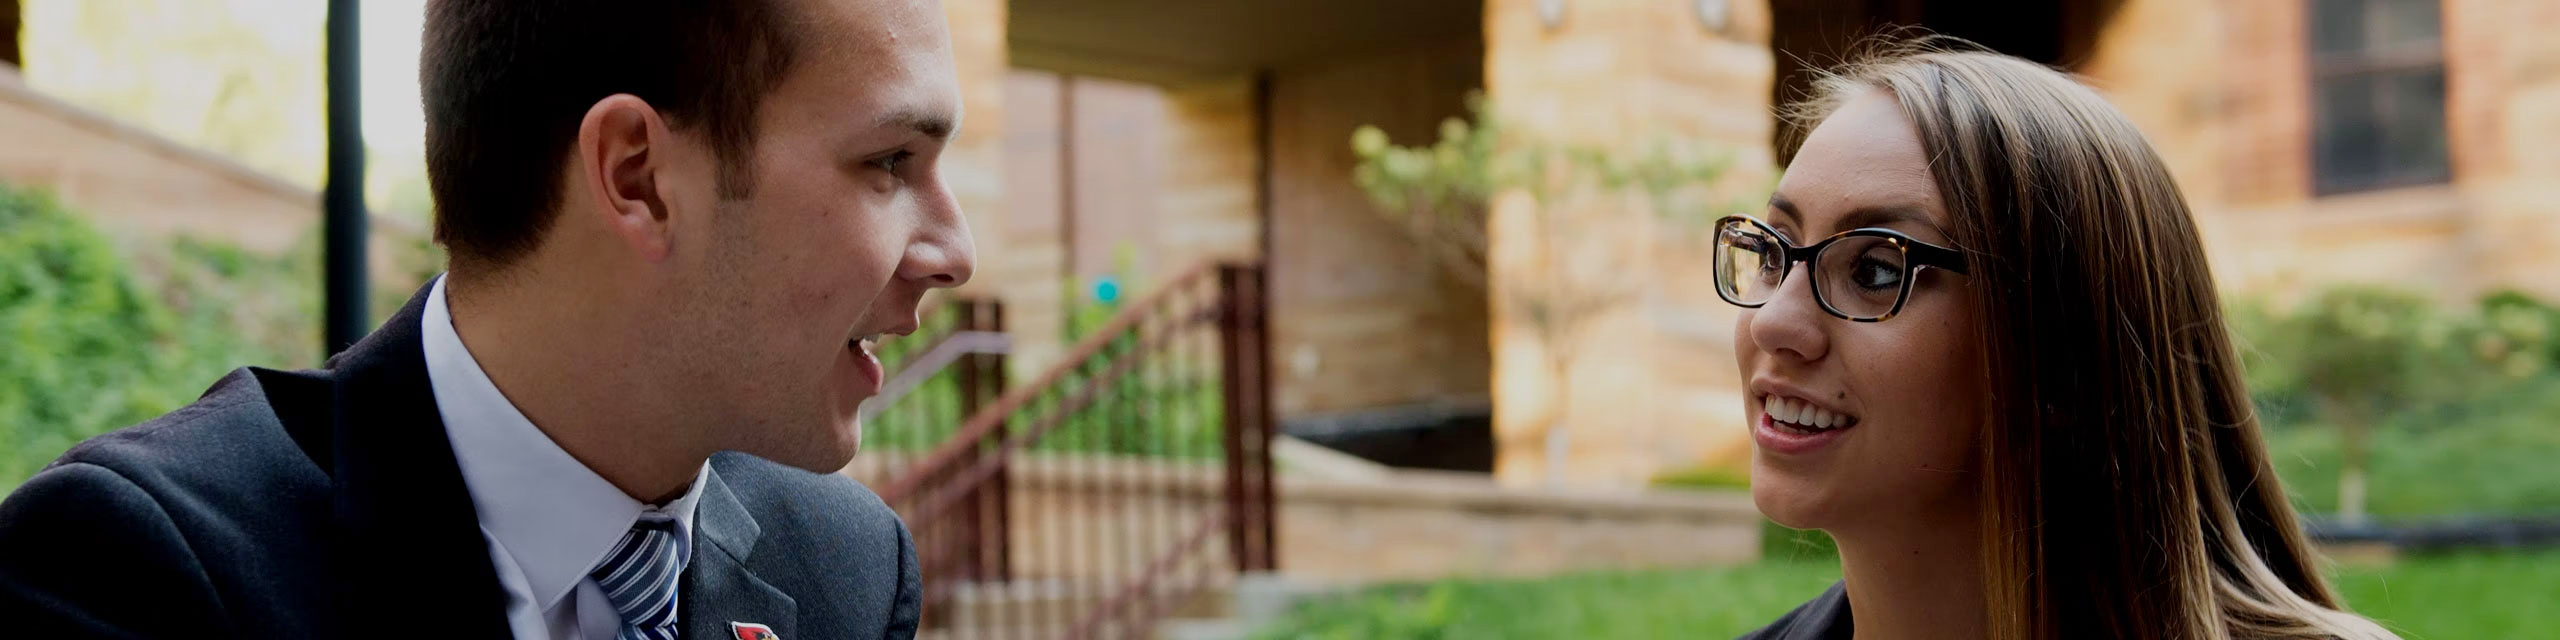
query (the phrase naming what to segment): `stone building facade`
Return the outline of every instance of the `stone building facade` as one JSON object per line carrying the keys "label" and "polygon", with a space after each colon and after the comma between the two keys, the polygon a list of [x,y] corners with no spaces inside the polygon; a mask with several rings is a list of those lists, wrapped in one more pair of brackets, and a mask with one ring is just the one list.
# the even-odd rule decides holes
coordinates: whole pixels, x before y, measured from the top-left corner
{"label": "stone building facade", "polygon": [[[2075,71],[2100,89],[2149,134],[2195,205],[2225,290],[2284,299],[2335,282],[2377,282],[2437,292],[2452,300],[2507,286],[2560,297],[2560,152],[2560,45],[2536,36],[2560,28],[2560,6],[2526,0],[2076,0],[2020,9],[1926,0],[1435,0],[1396,4],[1014,0],[1009,22],[954,2],[954,29],[1011,46],[962,52],[1014,56],[998,67],[1117,79],[1164,89],[1161,196],[1149,212],[1158,267],[1195,255],[1266,259],[1274,271],[1282,413],[1354,410],[1482,394],[1492,398],[1497,475],[1507,482],[1632,486],[1670,469],[1745,461],[1749,448],[1730,348],[1733,314],[1712,296],[1699,239],[1664,218],[1594,207],[1568,212],[1583,235],[1568,242],[1529,223],[1537,205],[1520,196],[1496,202],[1489,292],[1441,278],[1348,184],[1350,129],[1377,123],[1400,142],[1427,141],[1440,118],[1464,115],[1461,95],[1483,90],[1509,125],[1547,139],[1634,149],[1661,139],[1700,141],[1727,150],[1741,185],[1775,180],[1776,105],[1801,88],[1804,69],[1840,59],[1865,35],[1914,24]],[[1554,367],[1549,341],[1504,282],[1561,272],[1632,291],[1585,321],[1566,367]],[[978,286],[1021,290],[1019,310],[1057,301],[1063,251],[1082,251],[1050,224],[1014,222]],[[1053,215],[1017,197],[987,216]],[[1026,186],[1042,178],[1011,174],[990,182]],[[2352,140],[2359,128],[2393,131],[2380,140]]]}
{"label": "stone building facade", "polygon": [[[1060,329],[1084,293],[1065,284],[1110,275],[1137,289],[1202,259],[1263,260],[1272,271],[1277,407],[1283,418],[1489,397],[1497,476],[1508,483],[1636,486],[1667,470],[1748,459],[1731,344],[1733,311],[1714,299],[1698,234],[1667,217],[1588,203],[1566,208],[1572,235],[1540,228],[1533,200],[1508,193],[1492,207],[1490,285],[1479,288],[1445,276],[1351,185],[1350,131],[1374,123],[1400,142],[1426,141],[1479,90],[1516,130],[1546,139],[1635,150],[1659,140],[1699,141],[1727,152],[1734,184],[1764,189],[1776,178],[1777,105],[1802,87],[1805,69],[1839,59],[1865,34],[1914,24],[2079,72],[2142,126],[2193,200],[2225,291],[2283,299],[2335,282],[2384,282],[2462,299],[2505,286],[2560,297],[2560,84],[2560,4],[2531,0],[2078,0],[2022,4],[1898,0],[946,0],[968,113],[945,167],[978,238],[982,266],[969,291],[1005,300],[1018,377],[1035,374],[1064,351]],[[148,166],[204,159],[143,144],[81,166],[162,174],[165,189],[233,198],[252,219],[308,220],[309,195],[222,168],[176,173]],[[1562,338],[1522,311],[1531,292],[1509,283],[1557,278],[1626,292]],[[206,225],[156,204],[116,204],[159,191],[81,191],[84,177],[63,190],[144,227]],[[72,177],[60,153],[16,158],[0,150],[0,171]],[[110,126],[0,125],[73,137],[121,136]],[[0,120],[54,110],[40,99],[0,99]],[[293,235],[223,223],[247,245],[274,246]]]}

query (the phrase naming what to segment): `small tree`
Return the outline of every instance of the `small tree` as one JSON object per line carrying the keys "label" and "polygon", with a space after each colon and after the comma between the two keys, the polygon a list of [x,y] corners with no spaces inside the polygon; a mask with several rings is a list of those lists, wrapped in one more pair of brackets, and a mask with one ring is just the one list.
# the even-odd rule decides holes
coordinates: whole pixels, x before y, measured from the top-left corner
{"label": "small tree", "polygon": [[1472,121],[1452,117],[1441,122],[1438,142],[1425,146],[1397,146],[1376,126],[1356,129],[1350,143],[1359,160],[1352,176],[1386,219],[1399,227],[1453,279],[1481,290],[1490,290],[1488,218],[1496,195],[1517,189],[1531,196],[1541,262],[1550,267],[1503,281],[1510,310],[1529,324],[1539,337],[1555,384],[1553,410],[1542,429],[1550,482],[1554,481],[1571,446],[1564,422],[1572,395],[1569,374],[1593,322],[1633,300],[1642,292],[1637,279],[1624,277],[1634,266],[1625,252],[1608,252],[1597,260],[1558,260],[1560,250],[1586,247],[1595,233],[1613,230],[1587,215],[1619,203],[1662,219],[1702,224],[1705,212],[1725,209],[1711,205],[1727,167],[1725,156],[1688,141],[1661,139],[1637,150],[1557,144],[1505,128],[1481,94],[1466,100]]}
{"label": "small tree", "polygon": [[2542,309],[2495,296],[2484,302],[2481,313],[2447,313],[2425,298],[2412,293],[2364,287],[2347,287],[2327,291],[2288,314],[2269,314],[2244,305],[2235,314],[2235,323],[2244,322],[2253,349],[2249,382],[2263,395],[2301,400],[2319,421],[2337,427],[2343,445],[2338,490],[2340,519],[2351,524],[2366,521],[2366,470],[2369,465],[2371,432],[2394,415],[2419,409],[2460,403],[2544,370],[2550,335]]}

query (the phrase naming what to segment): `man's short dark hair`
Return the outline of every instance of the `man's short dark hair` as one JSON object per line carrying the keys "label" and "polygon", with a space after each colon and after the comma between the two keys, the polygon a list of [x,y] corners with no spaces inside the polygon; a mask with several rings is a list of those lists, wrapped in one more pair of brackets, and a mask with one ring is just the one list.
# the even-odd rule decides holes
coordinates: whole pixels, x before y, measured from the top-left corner
{"label": "man's short dark hair", "polygon": [[670,127],[703,131],[717,152],[721,196],[745,197],[752,183],[751,157],[757,104],[786,76],[800,43],[780,0],[433,0],[427,7],[420,68],[428,175],[436,208],[434,233],[458,266],[503,267],[533,251],[554,216],[565,186],[560,169],[586,112],[599,100],[621,92],[637,96],[667,117]]}

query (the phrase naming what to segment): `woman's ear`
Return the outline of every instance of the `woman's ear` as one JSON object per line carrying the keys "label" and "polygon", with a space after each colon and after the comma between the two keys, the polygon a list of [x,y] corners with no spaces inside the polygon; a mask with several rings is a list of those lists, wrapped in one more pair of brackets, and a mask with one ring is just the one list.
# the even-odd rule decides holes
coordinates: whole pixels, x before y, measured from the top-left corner
{"label": "woman's ear", "polygon": [[661,172],[668,168],[668,145],[673,141],[661,115],[650,104],[630,94],[616,94],[597,101],[582,118],[573,150],[575,188],[584,191],[592,207],[585,211],[569,211],[569,215],[596,215],[604,228],[641,258],[652,263],[667,257],[672,241],[669,211],[658,187]]}

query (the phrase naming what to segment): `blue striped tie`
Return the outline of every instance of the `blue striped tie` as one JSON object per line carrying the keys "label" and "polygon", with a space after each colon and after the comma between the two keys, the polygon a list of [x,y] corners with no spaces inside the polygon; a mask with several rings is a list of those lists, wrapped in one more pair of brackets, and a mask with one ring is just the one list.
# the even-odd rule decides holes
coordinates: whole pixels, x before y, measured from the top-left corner
{"label": "blue striped tie", "polygon": [[691,542],[678,534],[675,519],[662,514],[644,513],[601,563],[589,572],[626,623],[617,636],[618,640],[672,640],[677,636],[676,621],[678,606],[677,582],[682,572],[684,553]]}

